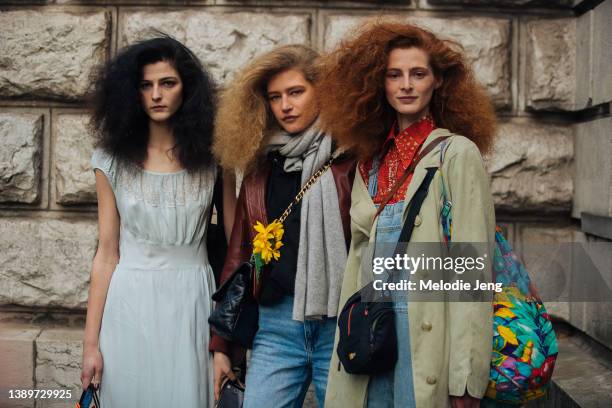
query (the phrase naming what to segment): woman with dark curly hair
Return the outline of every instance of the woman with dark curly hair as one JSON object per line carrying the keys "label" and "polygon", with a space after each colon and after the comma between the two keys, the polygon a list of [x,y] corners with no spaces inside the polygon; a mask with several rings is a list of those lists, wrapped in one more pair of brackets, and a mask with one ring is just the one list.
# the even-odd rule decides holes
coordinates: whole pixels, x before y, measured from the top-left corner
{"label": "woman with dark curly hair", "polygon": [[212,140],[215,103],[215,85],[194,54],[178,41],[168,37],[160,37],[137,43],[124,49],[98,73],[93,90],[91,127],[99,140],[91,162],[95,172],[98,201],[99,245],[93,262],[84,339],[82,381],[84,389],[91,382],[100,389],[102,407],[144,406],[151,407],[205,407],[213,404],[212,361],[208,351],[209,329],[207,319],[212,307],[211,297],[215,284],[205,245],[216,173],[210,150]]}
{"label": "woman with dark curly hair", "polygon": [[[377,21],[366,25],[327,56],[319,84],[322,125],[344,145],[353,147],[360,159],[352,193],[351,213],[352,239],[341,295],[340,305],[367,283],[360,281],[360,261],[372,243],[378,251],[384,243],[395,245],[416,193],[427,176],[431,182],[414,223],[406,254],[410,254],[414,243],[436,243],[436,249],[448,240],[450,231],[442,225],[441,213],[445,203],[452,203],[452,242],[493,243],[495,227],[493,206],[488,177],[481,157],[491,146],[496,120],[490,100],[477,84],[465,58],[454,43],[443,41],[430,32],[409,24]],[[337,355],[332,360],[325,407],[476,407],[484,394],[488,383],[492,333],[492,307],[490,302],[411,301],[409,292],[406,298],[393,303],[398,358],[394,368],[384,373],[369,376],[348,374],[340,366]],[[409,279],[417,281],[425,279],[427,271],[420,271]],[[417,163],[412,173],[407,171],[413,162]]]}
{"label": "woman with dark curly hair", "polygon": [[[228,279],[237,266],[251,258],[258,235],[254,227],[259,222],[270,228],[313,176],[320,175],[283,222],[282,246],[272,248],[275,252],[270,263],[265,265],[257,285],[260,289],[258,329],[253,342],[253,349],[247,371],[244,407],[294,407],[302,405],[309,385],[312,381],[321,406],[324,400],[335,329],[338,301],[349,241],[349,220],[350,192],[355,172],[355,159],[337,151],[330,136],[320,131],[317,120],[318,112],[314,88],[317,80],[317,52],[303,45],[290,45],[277,48],[258,57],[235,77],[220,99],[213,150],[221,165],[227,169],[241,169],[245,174],[238,199],[227,258],[221,277],[222,282]],[[223,378],[234,376],[231,363],[239,364],[242,356],[238,346],[214,333],[211,343],[215,369],[215,392],[219,391]]]}

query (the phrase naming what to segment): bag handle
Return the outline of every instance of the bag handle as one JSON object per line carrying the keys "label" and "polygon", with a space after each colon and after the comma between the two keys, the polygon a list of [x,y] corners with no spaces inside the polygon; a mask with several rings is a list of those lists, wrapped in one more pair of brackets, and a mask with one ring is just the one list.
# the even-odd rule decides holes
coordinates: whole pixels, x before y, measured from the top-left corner
{"label": "bag handle", "polygon": [[392,187],[388,194],[384,197],[375,214],[373,220],[375,220],[392,198],[400,187],[415,170],[419,162],[439,144],[451,136],[442,136],[435,139],[422,149],[419,153],[414,159],[402,175],[395,183]]}
{"label": "bag handle", "polygon": [[316,171],[302,187],[293,200],[285,210],[279,218],[278,221],[282,224],[292,211],[293,207],[299,203],[305,194],[316,181],[330,168],[333,163],[335,157],[333,155],[323,166]]}

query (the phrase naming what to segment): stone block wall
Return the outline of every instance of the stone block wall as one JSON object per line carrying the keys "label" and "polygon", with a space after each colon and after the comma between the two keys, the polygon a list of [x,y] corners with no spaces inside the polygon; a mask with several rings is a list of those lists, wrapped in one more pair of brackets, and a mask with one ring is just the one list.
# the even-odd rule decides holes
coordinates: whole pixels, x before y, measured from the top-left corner
{"label": "stone block wall", "polygon": [[[575,125],[573,182],[575,190],[572,201],[572,216],[581,220],[581,227],[590,242],[611,243],[612,239],[612,121],[610,115],[610,105],[612,101],[612,77],[610,70],[612,63],[612,54],[609,50],[612,46],[612,1],[608,0],[600,3],[577,18],[576,106],[587,107],[592,113]],[[584,302],[572,304],[570,308],[570,321],[573,325],[608,347],[612,349],[612,316],[611,312],[612,298],[607,302]],[[602,279],[612,288],[612,249],[605,260],[600,260]]]}
{"label": "stone block wall", "polygon": [[[499,222],[506,228],[511,244],[527,248],[529,240],[546,238],[552,242],[594,239],[588,231],[581,231],[581,213],[612,217],[612,123],[608,114],[612,95],[610,39],[612,0],[597,2],[569,0],[332,0],[194,0],[0,0],[0,141],[0,267],[0,362],[0,366],[14,367],[23,386],[77,387],[79,379],[80,341],[91,263],[97,240],[95,182],[89,163],[93,147],[84,100],[92,71],[128,43],[152,35],[153,30],[161,30],[184,42],[202,59],[220,85],[230,82],[234,73],[257,54],[282,44],[304,43],[323,51],[330,50],[351,30],[368,19],[387,16],[420,25],[462,45],[478,77],[490,95],[501,120],[494,154],[486,158]],[[550,311],[612,348],[611,324],[601,308],[559,304]],[[18,384],[0,369],[0,390]],[[35,406],[29,403],[12,401],[10,406]]]}

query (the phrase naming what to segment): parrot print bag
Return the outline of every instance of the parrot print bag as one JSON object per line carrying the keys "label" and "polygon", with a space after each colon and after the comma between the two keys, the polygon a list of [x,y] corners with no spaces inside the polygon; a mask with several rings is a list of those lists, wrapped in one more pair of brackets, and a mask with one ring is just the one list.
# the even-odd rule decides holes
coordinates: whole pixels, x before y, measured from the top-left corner
{"label": "parrot print bag", "polygon": [[[496,225],[493,267],[493,281],[502,284],[502,291],[494,293],[493,304],[493,347],[489,382],[482,406],[496,406],[495,403],[518,405],[545,395],[550,383],[558,352],[557,341],[550,318],[526,270],[503,235],[500,227]],[[446,243],[451,243],[452,227],[452,203],[447,197],[442,170],[442,163],[447,145],[446,140],[441,149],[439,170],[442,176],[442,201],[441,222]]]}

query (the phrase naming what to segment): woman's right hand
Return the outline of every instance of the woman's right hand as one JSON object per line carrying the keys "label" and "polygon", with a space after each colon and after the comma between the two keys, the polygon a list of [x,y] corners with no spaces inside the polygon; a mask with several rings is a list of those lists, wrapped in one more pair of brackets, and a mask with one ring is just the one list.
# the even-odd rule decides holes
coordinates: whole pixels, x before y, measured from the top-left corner
{"label": "woman's right hand", "polygon": [[221,388],[221,386],[225,378],[228,377],[232,380],[235,380],[236,378],[231,366],[231,362],[229,357],[225,354],[220,352],[214,352],[214,391],[215,401],[219,400]]}
{"label": "woman's right hand", "polygon": [[103,366],[103,360],[101,352],[97,346],[88,347],[86,346],[83,351],[83,359],[81,376],[82,388],[86,389],[91,382],[97,390],[101,381]]}

